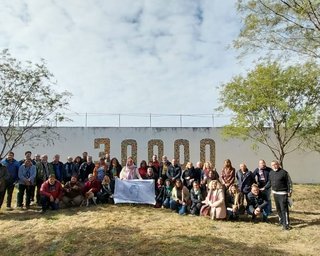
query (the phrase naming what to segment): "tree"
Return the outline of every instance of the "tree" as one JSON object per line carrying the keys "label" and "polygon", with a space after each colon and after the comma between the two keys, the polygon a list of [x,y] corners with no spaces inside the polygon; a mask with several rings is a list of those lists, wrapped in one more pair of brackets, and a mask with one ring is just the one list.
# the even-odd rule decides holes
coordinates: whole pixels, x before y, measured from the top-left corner
{"label": "tree", "polygon": [[0,158],[4,157],[10,151],[20,145],[24,144],[33,145],[46,142],[51,143],[60,136],[54,131],[50,125],[54,121],[62,121],[66,117],[60,112],[69,105],[68,101],[71,96],[71,93],[65,91],[60,93],[56,92],[53,87],[56,83],[53,76],[49,71],[43,59],[40,64],[34,64],[30,61],[23,63],[12,57],[8,50],[5,50],[0,53]]}
{"label": "tree", "polygon": [[264,49],[262,50],[268,50],[269,53],[275,50],[279,54],[293,53],[314,58],[320,58],[320,0],[238,0],[237,7],[240,14],[244,16],[244,26],[240,33],[238,38],[234,42],[235,48],[242,49],[242,53],[246,53],[249,51]]}
{"label": "tree", "polygon": [[252,139],[255,145],[262,144],[268,147],[276,159],[283,165],[284,159],[287,154],[300,148],[305,148],[309,146],[306,142],[312,138],[319,137],[320,133],[320,120],[319,116],[320,106],[320,92],[319,69],[317,65],[309,62],[304,64],[282,68],[278,62],[267,61],[257,65],[254,70],[250,71],[245,77],[241,76],[234,77],[231,82],[222,85],[220,94],[221,110],[223,111],[227,109],[231,110],[235,115],[230,124],[223,129],[224,136],[231,137],[239,137],[245,139]]}

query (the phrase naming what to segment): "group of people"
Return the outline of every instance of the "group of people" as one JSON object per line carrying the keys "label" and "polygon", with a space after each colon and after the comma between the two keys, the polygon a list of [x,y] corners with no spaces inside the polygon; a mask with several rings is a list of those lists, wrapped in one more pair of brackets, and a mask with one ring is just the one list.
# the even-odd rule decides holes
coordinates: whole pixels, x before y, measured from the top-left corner
{"label": "group of people", "polygon": [[223,168],[219,174],[209,161],[204,163],[198,162],[194,168],[191,162],[187,163],[185,170],[182,170],[179,164],[173,159],[171,164],[164,156],[161,163],[166,163],[166,171],[159,169],[159,178],[157,184],[157,204],[165,208],[169,208],[178,212],[179,214],[184,215],[188,212],[193,215],[207,216],[213,219],[219,219],[238,220],[240,215],[246,213],[251,215],[253,221],[257,222],[260,216],[263,222],[268,222],[268,216],[272,213],[271,194],[274,194],[274,200],[279,218],[279,222],[285,231],[289,229],[289,218],[288,197],[290,197],[292,192],[292,182],[288,172],[282,169],[278,161],[271,161],[271,168],[267,166],[264,160],[260,160],[257,168],[252,172],[248,170],[247,166],[243,163],[240,164],[240,169],[236,171],[229,159],[225,160]]}
{"label": "group of people", "polygon": [[229,159],[225,160],[220,175],[210,161],[204,163],[197,162],[195,168],[190,161],[183,170],[175,158],[170,162],[165,155],[159,162],[155,154],[148,163],[144,160],[137,167],[132,157],[128,157],[126,164],[122,167],[117,158],[112,158],[107,154],[96,163],[92,162],[92,157],[86,152],[74,158],[68,157],[66,163],[61,163],[59,155],[55,155],[52,162],[48,162],[48,156],[36,154],[33,159],[31,151],[26,151],[24,160],[18,161],[14,159],[14,153],[10,151],[0,164],[0,209],[7,193],[7,210],[11,210],[12,195],[16,184],[18,184],[17,205],[21,209],[30,207],[33,203],[42,207],[43,214],[47,209],[58,209],[62,207],[77,206],[104,203],[112,203],[116,179],[128,180],[133,179],[153,179],[155,184],[155,191],[156,207],[170,209],[182,215],[188,214],[205,216],[214,219],[238,220],[240,215],[246,213],[252,216],[252,221],[257,222],[260,216],[263,222],[268,222],[268,216],[272,211],[271,194],[275,195],[274,200],[279,218],[279,222],[285,230],[289,230],[289,216],[288,199],[292,192],[292,183],[288,172],[282,169],[278,161],[271,161],[271,168],[267,166],[264,160],[260,160],[257,168],[252,173],[244,163],[240,164],[240,169],[236,171]]}

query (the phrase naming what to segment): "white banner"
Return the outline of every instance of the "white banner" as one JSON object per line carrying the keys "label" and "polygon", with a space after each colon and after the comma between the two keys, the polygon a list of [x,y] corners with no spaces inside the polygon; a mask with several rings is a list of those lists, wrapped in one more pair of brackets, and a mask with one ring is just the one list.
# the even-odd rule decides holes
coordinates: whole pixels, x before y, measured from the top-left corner
{"label": "white banner", "polygon": [[121,180],[117,178],[115,182],[114,200],[115,204],[120,203],[130,203],[145,204],[149,204],[156,205],[155,196],[155,180],[141,180],[137,179],[129,180]]}

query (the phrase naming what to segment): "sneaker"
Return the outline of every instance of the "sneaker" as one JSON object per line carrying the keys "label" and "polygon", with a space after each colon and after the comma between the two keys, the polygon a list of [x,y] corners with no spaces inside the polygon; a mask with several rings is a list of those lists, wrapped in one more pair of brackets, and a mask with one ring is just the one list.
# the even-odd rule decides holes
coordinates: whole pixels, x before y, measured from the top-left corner
{"label": "sneaker", "polygon": [[7,207],[6,208],[7,211],[12,211],[13,209],[13,208],[9,206]]}

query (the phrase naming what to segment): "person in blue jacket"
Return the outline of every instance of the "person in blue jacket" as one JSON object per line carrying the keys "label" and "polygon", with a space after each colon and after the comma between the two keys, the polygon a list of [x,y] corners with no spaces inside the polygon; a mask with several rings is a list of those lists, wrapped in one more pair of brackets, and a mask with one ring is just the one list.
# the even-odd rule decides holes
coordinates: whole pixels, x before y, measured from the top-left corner
{"label": "person in blue jacket", "polygon": [[[6,202],[7,210],[12,210],[11,205],[12,201],[12,197],[15,186],[15,184],[18,180],[18,173],[19,167],[20,165],[18,161],[14,159],[14,154],[13,152],[9,152],[7,155],[7,157],[0,162],[7,168],[8,174],[5,181],[5,193],[7,193],[7,200]],[[2,196],[5,197],[5,194]]]}
{"label": "person in blue jacket", "polygon": [[21,208],[22,210],[23,206],[23,202],[24,194],[26,191],[26,200],[25,205],[27,209],[30,208],[30,204],[32,193],[33,189],[34,190],[36,174],[36,166],[32,164],[32,163],[31,159],[27,159],[19,168],[18,177],[19,177],[18,184],[19,182],[18,191],[19,189],[17,196],[17,207]]}

